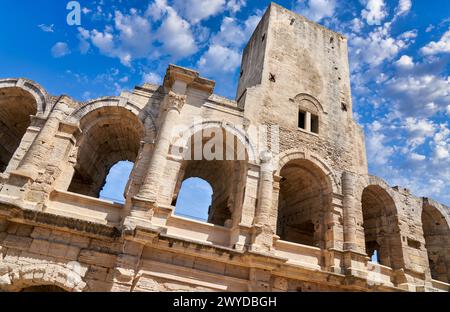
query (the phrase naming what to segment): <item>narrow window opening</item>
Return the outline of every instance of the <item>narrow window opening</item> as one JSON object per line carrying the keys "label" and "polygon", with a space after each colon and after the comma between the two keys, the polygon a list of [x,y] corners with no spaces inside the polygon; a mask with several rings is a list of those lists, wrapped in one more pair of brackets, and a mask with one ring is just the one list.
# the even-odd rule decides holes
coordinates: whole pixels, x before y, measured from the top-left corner
{"label": "narrow window opening", "polygon": [[346,112],[347,111],[348,111],[347,105],[346,104],[342,102],[341,105],[341,109]]}
{"label": "narrow window opening", "polygon": [[306,113],[302,111],[299,111],[298,123],[298,127],[302,129],[305,129],[305,125]]}
{"label": "narrow window opening", "polygon": [[317,115],[311,115],[311,132],[318,134],[319,132],[319,119]]}
{"label": "narrow window opening", "polygon": [[240,75],[241,78],[243,75],[243,70],[241,70]]}
{"label": "narrow window opening", "polygon": [[263,34],[262,39],[262,41],[263,43],[266,37],[266,34]]}
{"label": "narrow window opening", "polygon": [[182,184],[178,197],[175,201],[176,205],[175,214],[180,216],[198,220],[203,222],[207,222],[212,203],[213,194],[213,190],[210,184],[206,181],[200,178],[188,178]]}
{"label": "narrow window opening", "polygon": [[111,200],[120,203],[124,203],[125,201],[124,192],[128,182],[134,163],[127,161],[120,161],[114,165],[109,172],[105,180],[105,183],[100,193],[100,198],[102,199]]}
{"label": "narrow window opening", "polygon": [[374,250],[372,255],[371,258],[371,262],[375,263],[380,264],[379,254],[379,250]]}

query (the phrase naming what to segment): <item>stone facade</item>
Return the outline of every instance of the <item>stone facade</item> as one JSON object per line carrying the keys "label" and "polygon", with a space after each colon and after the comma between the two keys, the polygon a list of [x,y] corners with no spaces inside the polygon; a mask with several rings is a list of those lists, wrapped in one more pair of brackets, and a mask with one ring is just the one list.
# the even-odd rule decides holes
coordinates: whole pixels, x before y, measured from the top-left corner
{"label": "stone facade", "polygon": [[[353,120],[346,38],[272,3],[245,48],[236,102],[213,94],[214,82],[203,78],[195,71],[170,65],[162,86],[146,84],[116,97],[107,97],[80,103],[67,96],[51,96],[35,82],[24,79],[1,79],[0,87],[0,289],[4,291],[62,290],[71,291],[418,291],[448,291],[450,274],[450,209],[430,199],[415,197],[405,188],[388,186],[384,181],[368,174],[363,131]],[[183,181],[191,177],[199,177],[209,182],[214,191],[207,224],[174,215],[176,200]],[[220,132],[243,157],[210,160],[206,156],[193,160],[185,155],[196,153],[191,138],[209,131]],[[135,163],[125,191],[125,205],[97,199],[111,167],[123,159]],[[257,145],[250,134],[251,129],[266,129],[257,139]],[[369,259],[376,252],[378,263]],[[200,146],[208,145],[200,135]],[[180,155],[176,150],[188,151]]]}

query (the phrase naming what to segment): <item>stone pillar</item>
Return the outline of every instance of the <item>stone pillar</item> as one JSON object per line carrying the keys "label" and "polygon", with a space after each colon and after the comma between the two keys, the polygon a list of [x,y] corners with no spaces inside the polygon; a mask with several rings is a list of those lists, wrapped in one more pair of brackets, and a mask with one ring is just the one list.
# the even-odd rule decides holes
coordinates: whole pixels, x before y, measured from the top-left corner
{"label": "stone pillar", "polygon": [[349,172],[345,171],[342,175],[342,182],[343,202],[344,236],[344,250],[357,250],[357,243],[356,234],[357,230],[355,214],[354,208],[355,202],[354,194],[355,184],[356,179],[355,175]]}
{"label": "stone pillar", "polygon": [[173,126],[176,126],[180,115],[180,111],[186,102],[186,95],[179,95],[172,91],[170,91],[165,100],[166,111],[161,128],[159,131],[157,141],[153,153],[153,155],[142,186],[135,199],[139,201],[143,201],[155,203],[156,201],[159,188],[159,183],[165,168],[171,142]]}
{"label": "stone pillar", "polygon": [[273,203],[273,169],[271,152],[266,151],[261,153],[261,161],[258,196],[258,203],[253,225],[253,229],[252,250],[262,252],[268,252],[272,250],[274,231],[271,225],[271,214]]}
{"label": "stone pillar", "polygon": [[254,223],[264,225],[270,225],[270,214],[272,209],[273,199],[273,170],[271,152],[264,152],[261,156],[261,164],[259,184],[258,200],[258,204]]}
{"label": "stone pillar", "polygon": [[305,130],[309,132],[311,132],[311,114],[310,112],[306,112],[305,125]]}
{"label": "stone pillar", "polygon": [[59,112],[57,111],[53,111],[48,118],[45,124],[39,133],[22,160],[19,167],[12,173],[17,175],[24,176],[33,180],[35,180],[38,175],[38,171],[44,164],[48,159],[48,155],[51,149],[52,144],[54,136],[58,131],[60,121]]}

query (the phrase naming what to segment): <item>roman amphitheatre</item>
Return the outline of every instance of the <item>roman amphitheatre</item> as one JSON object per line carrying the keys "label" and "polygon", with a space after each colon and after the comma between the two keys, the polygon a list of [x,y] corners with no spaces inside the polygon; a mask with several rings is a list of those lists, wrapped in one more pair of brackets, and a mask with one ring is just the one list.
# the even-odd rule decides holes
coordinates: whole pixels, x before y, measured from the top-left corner
{"label": "roman amphitheatre", "polygon": [[[390,186],[380,178],[369,175],[363,130],[353,119],[347,44],[346,38],[275,4],[271,3],[243,52],[239,83],[235,101],[214,94],[215,83],[193,70],[170,64],[162,85],[145,84],[120,95],[79,102],[66,95],[52,96],[36,82],[22,78],[0,80],[0,290],[9,292],[24,291],[109,291],[118,292],[175,291],[449,291],[450,265],[450,209],[430,198],[417,197],[402,186]],[[213,194],[207,222],[202,222],[176,215],[175,208],[182,182],[193,177],[203,178],[212,186]],[[112,165],[124,159],[135,163],[125,191],[125,204],[98,198]],[[232,149],[231,157],[212,159],[206,155],[189,157],[208,143],[208,133],[221,133],[224,150]],[[250,129],[266,129],[255,138]]]}

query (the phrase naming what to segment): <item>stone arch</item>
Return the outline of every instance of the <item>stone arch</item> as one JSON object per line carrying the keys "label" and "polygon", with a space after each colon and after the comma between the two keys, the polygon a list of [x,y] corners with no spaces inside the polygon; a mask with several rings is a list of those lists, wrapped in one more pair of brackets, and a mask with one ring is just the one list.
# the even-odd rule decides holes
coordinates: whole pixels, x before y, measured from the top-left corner
{"label": "stone arch", "polygon": [[108,104],[99,106],[99,102],[93,102],[73,115],[79,120],[81,134],[77,141],[77,159],[71,185],[69,187],[69,191],[78,193],[89,196],[98,197],[110,169],[117,163],[124,160],[134,162],[137,160],[141,146],[142,141],[153,139],[154,134],[153,129],[149,129],[144,125],[143,120],[148,122],[148,116],[143,119],[136,115],[136,111],[123,106],[113,105],[114,101],[108,100]]}
{"label": "stone arch", "polygon": [[9,273],[3,276],[0,280],[0,289],[11,292],[18,292],[25,288],[36,286],[56,286],[68,292],[81,292],[85,289],[86,285],[81,275],[81,270],[77,269],[78,264],[71,266],[70,263],[65,265],[50,263],[42,263],[40,264],[34,264],[19,266],[11,269]]}
{"label": "stone arch", "polygon": [[279,176],[282,168],[289,162],[293,160],[300,159],[308,160],[316,166],[328,177],[329,185],[334,193],[339,194],[341,189],[340,184],[339,178],[334,174],[330,166],[323,160],[318,156],[306,150],[296,148],[287,150],[279,154],[274,160],[276,162],[275,166],[277,169],[275,174]]}
{"label": "stone arch", "polygon": [[145,110],[140,108],[137,104],[123,97],[103,97],[91,100],[85,103],[80,107],[73,112],[69,118],[71,122],[75,123],[79,122],[87,115],[101,108],[110,107],[122,107],[137,116],[144,126],[145,130],[145,141],[152,140],[155,138],[157,130],[155,121],[154,117]]}
{"label": "stone arch", "polygon": [[361,204],[365,244],[365,250],[370,257],[376,252],[378,256],[378,263],[388,266],[394,269],[399,269],[404,267],[404,259],[397,207],[395,201],[395,197],[390,187],[384,181],[377,177],[370,176],[368,182],[358,193]]}
{"label": "stone arch", "polygon": [[[182,159],[179,173],[173,196],[173,204],[176,205],[180,189],[183,181],[195,177],[199,178],[209,183],[213,190],[213,197],[211,206],[209,212],[208,222],[216,225],[227,226],[231,226],[232,222],[238,220],[239,216],[237,216],[243,203],[249,158],[253,150],[249,152],[248,148],[249,144],[245,135],[236,128],[226,123],[214,121],[199,124],[191,127],[178,138],[173,141],[177,145],[172,145],[172,155],[176,154]],[[201,151],[210,139],[204,133],[209,130],[214,130],[216,134],[221,133],[223,140],[221,144],[223,152],[219,159],[211,159],[201,153],[201,159],[196,159],[194,144],[201,143]],[[226,152],[229,147],[231,147],[230,142],[234,150],[233,157],[227,158]],[[199,135],[199,141],[195,137]]]}
{"label": "stone arch", "polygon": [[425,247],[427,251],[428,259],[432,278],[449,284],[450,278],[450,237],[449,216],[441,205],[431,200],[424,198],[423,201],[421,219],[425,242]]}
{"label": "stone arch", "polygon": [[276,174],[280,177],[279,188],[277,230],[277,234],[283,240],[301,244],[324,248],[327,244],[327,230],[326,221],[327,215],[331,210],[332,195],[337,189],[337,185],[334,181],[332,172],[328,168],[323,162],[305,152],[297,150],[292,150],[281,154]]}
{"label": "stone arch", "polygon": [[[10,164],[12,159],[19,147],[28,129],[32,122],[32,116],[44,117],[45,101],[46,93],[39,93],[40,87],[22,79],[23,80],[0,80],[0,173],[5,171]],[[28,142],[32,139],[28,137]],[[26,145],[21,148],[25,149]],[[20,159],[20,156],[15,157]]]}
{"label": "stone arch", "polygon": [[316,112],[321,113],[327,114],[327,113],[324,109],[321,103],[314,97],[313,96],[306,93],[301,93],[297,95],[296,95],[293,100],[298,103],[305,101],[309,103],[313,106],[311,107],[315,107]]}
{"label": "stone arch", "polygon": [[216,128],[220,128],[236,137],[245,149],[247,159],[251,162],[258,162],[259,160],[257,150],[257,146],[244,130],[238,128],[234,125],[226,121],[218,120],[204,120],[201,122],[192,124],[186,128],[180,129],[180,133],[172,141],[172,151],[179,149],[187,150],[189,147],[190,141],[194,134],[200,131]]}
{"label": "stone arch", "polygon": [[47,104],[48,100],[48,94],[44,88],[35,82],[30,80],[21,78],[17,79],[0,79],[0,89],[14,88],[18,88],[27,93],[35,100],[36,106],[36,115],[42,117],[47,117],[51,109],[50,105]]}

